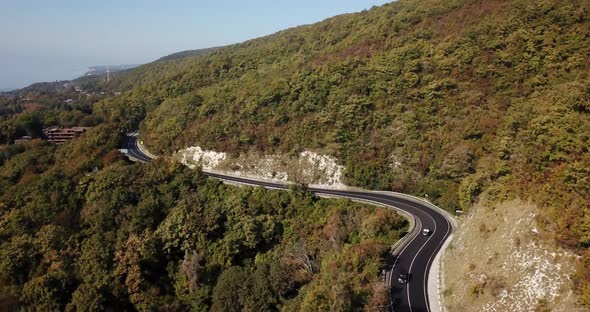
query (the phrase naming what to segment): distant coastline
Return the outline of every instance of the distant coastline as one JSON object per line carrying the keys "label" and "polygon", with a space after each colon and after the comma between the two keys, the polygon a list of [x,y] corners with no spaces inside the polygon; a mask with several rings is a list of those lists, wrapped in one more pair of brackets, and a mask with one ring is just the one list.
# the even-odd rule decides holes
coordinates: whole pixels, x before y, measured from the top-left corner
{"label": "distant coastline", "polygon": [[142,64],[130,64],[128,65],[99,65],[88,67],[86,71],[80,74],[73,75],[75,78],[64,79],[62,78],[54,80],[38,81],[25,85],[21,87],[5,88],[0,87],[0,93],[3,93],[21,89],[36,83],[48,82],[63,81],[69,81],[77,79],[82,77],[89,76],[95,76],[106,75],[108,71],[112,74],[118,72],[134,68]]}
{"label": "distant coastline", "polygon": [[102,65],[89,67],[89,70],[82,76],[90,76],[103,75],[107,73],[108,70],[112,73],[125,70],[131,69],[141,65],[139,64],[130,64],[128,65]]}

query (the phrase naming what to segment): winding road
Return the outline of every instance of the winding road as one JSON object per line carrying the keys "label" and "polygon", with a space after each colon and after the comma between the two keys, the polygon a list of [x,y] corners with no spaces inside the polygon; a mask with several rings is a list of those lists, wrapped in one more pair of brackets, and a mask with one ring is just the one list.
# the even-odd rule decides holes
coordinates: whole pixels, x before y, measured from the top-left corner
{"label": "winding road", "polygon": [[[438,298],[439,293],[429,295],[429,273],[437,255],[453,231],[453,225],[449,214],[419,198],[403,194],[387,192],[338,190],[315,188],[307,189],[317,195],[343,197],[356,200],[367,201],[390,207],[405,212],[413,217],[415,226],[411,232],[407,234],[388,259],[388,268],[386,278],[391,294],[391,309],[396,312],[440,312],[439,302],[429,302],[433,298]],[[203,171],[205,175],[228,182],[278,189],[288,189],[288,185],[261,181]],[[141,149],[137,140],[137,133],[127,136],[123,148],[130,158],[142,162],[150,162],[154,157]],[[401,274],[408,274],[407,283],[400,283],[397,278]],[[431,230],[431,235],[423,235],[421,230],[427,228]],[[438,290],[437,285],[433,285],[432,289]],[[438,283],[435,278],[431,282]]]}

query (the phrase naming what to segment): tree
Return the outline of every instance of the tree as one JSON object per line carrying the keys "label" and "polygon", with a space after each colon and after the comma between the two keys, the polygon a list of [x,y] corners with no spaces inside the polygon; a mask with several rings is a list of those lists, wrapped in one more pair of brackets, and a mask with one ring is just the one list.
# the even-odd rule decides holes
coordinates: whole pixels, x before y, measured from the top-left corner
{"label": "tree", "polygon": [[245,307],[243,298],[241,294],[249,291],[248,287],[250,276],[246,270],[238,266],[233,266],[223,271],[219,277],[213,290],[211,311],[219,311],[236,312],[243,311]]}

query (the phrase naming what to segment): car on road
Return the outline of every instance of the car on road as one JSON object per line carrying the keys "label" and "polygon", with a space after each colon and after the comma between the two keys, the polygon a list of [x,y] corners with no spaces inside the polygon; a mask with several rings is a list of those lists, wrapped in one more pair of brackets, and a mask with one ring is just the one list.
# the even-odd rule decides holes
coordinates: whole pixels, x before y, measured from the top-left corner
{"label": "car on road", "polygon": [[398,276],[397,280],[400,284],[404,284],[407,283],[408,279],[408,274],[403,273]]}
{"label": "car on road", "polygon": [[428,236],[432,233],[431,229],[427,228],[424,228],[422,232],[422,235],[427,236]]}

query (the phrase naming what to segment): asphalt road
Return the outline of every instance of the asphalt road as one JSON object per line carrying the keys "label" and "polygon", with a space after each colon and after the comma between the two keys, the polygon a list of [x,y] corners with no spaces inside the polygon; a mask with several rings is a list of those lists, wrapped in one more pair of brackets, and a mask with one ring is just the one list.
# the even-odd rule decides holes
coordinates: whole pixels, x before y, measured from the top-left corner
{"label": "asphalt road", "polygon": [[[428,275],[435,257],[452,232],[452,225],[442,212],[432,208],[418,199],[413,199],[406,196],[389,193],[382,193],[370,191],[350,191],[309,188],[308,190],[319,195],[335,196],[374,202],[404,211],[414,217],[416,225],[415,231],[411,232],[403,245],[398,248],[398,252],[388,259],[390,268],[387,274],[391,293],[391,307],[394,312],[431,312],[428,291]],[[214,173],[203,172],[208,176],[226,181],[278,189],[287,189],[288,185],[275,183],[265,182]],[[140,150],[136,136],[128,136],[124,143],[123,149],[127,149],[128,155],[142,162],[150,162],[152,158]],[[398,276],[403,273],[408,274],[408,283],[398,283]],[[429,228],[433,232],[427,236],[422,235],[422,229]]]}
{"label": "asphalt road", "polygon": [[146,163],[154,160],[149,156],[141,151],[139,147],[137,137],[137,133],[133,133],[126,136],[126,137],[123,143],[122,149],[126,150],[126,154],[131,157],[139,161]]}

